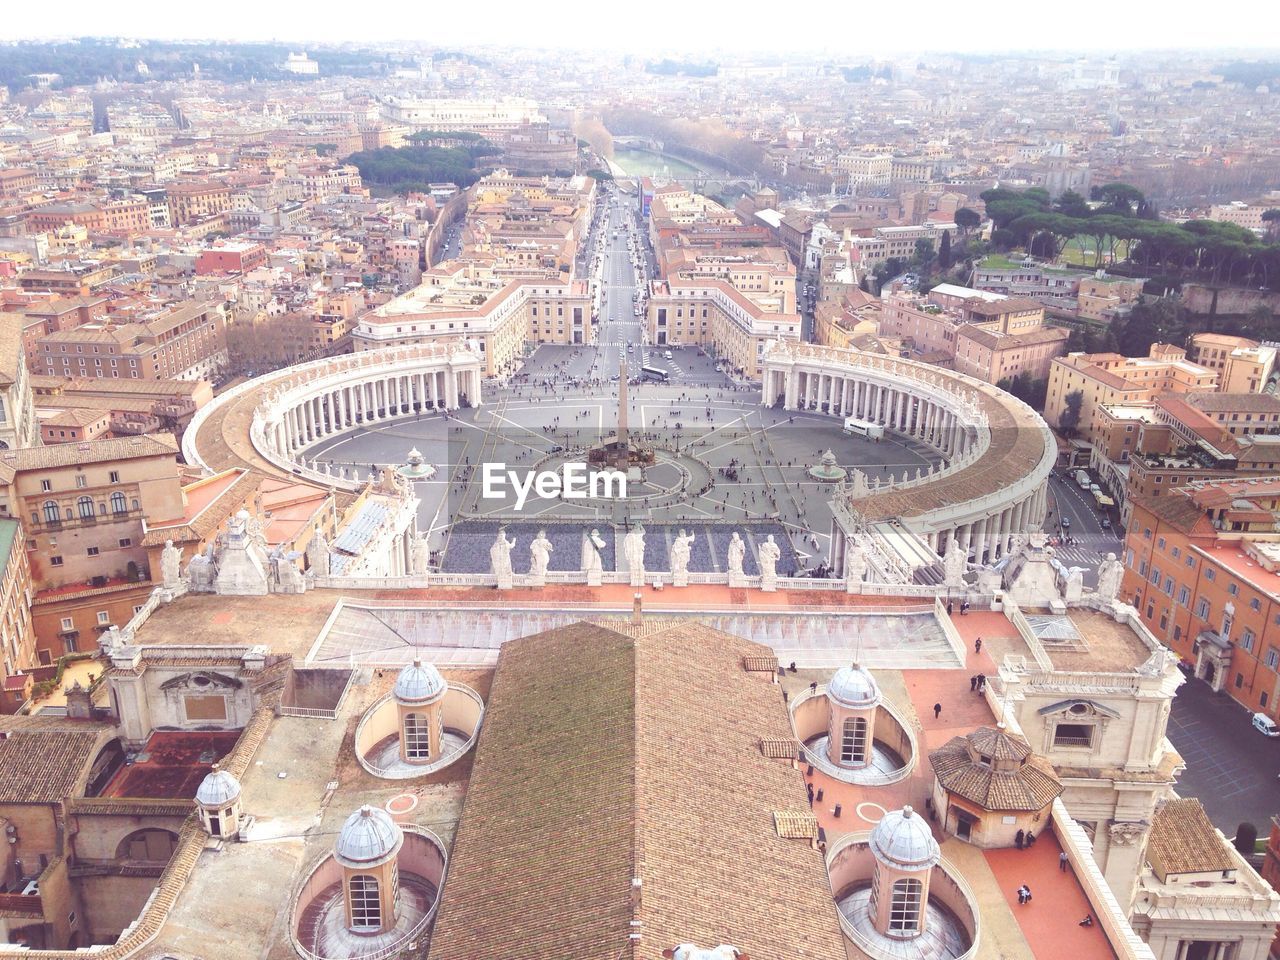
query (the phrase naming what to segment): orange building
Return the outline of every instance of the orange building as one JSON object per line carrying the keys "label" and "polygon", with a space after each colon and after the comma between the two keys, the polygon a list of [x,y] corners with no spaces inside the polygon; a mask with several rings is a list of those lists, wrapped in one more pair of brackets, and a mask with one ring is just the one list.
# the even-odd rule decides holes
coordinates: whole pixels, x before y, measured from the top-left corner
{"label": "orange building", "polygon": [[1137,499],[1133,504],[1126,545],[1122,599],[1133,604],[1152,633],[1194,666],[1194,674],[1219,691],[1225,691],[1250,710],[1280,717],[1280,559],[1280,543],[1259,536],[1273,533],[1280,511],[1280,476],[1200,482],[1162,497]]}

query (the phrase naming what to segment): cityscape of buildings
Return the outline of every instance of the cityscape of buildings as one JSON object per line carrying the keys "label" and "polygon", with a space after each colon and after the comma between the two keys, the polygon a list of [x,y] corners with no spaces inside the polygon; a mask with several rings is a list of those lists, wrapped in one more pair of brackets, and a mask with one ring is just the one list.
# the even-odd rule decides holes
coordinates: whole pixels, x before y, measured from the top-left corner
{"label": "cityscape of buildings", "polygon": [[702,59],[415,44],[267,44],[90,39],[0,42],[0,826],[0,959],[582,958],[586,960],[1269,960],[1280,951],[1280,257],[1280,61],[1205,51],[888,57],[749,54]]}

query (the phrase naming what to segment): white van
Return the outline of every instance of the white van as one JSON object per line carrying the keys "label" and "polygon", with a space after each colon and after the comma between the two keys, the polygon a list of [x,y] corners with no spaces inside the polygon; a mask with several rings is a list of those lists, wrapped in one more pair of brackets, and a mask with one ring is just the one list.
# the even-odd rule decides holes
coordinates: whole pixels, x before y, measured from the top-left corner
{"label": "white van", "polygon": [[1079,487],[1083,490],[1088,490],[1092,482],[1088,473],[1084,470],[1078,470],[1075,474],[1075,479]]}
{"label": "white van", "polygon": [[1252,716],[1252,723],[1253,727],[1265,736],[1271,738],[1280,737],[1280,727],[1277,723],[1264,713],[1256,712]]}
{"label": "white van", "polygon": [[850,417],[845,419],[843,429],[846,434],[864,437],[871,440],[881,440],[884,435],[884,426]]}

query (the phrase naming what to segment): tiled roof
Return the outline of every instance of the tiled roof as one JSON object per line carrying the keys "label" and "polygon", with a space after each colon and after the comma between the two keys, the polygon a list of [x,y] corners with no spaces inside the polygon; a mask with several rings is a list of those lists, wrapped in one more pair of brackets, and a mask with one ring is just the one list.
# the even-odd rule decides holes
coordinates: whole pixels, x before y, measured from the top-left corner
{"label": "tiled roof", "polygon": [[[930,764],[939,783],[946,791],[973,803],[987,811],[1038,811],[1049,805],[1062,791],[1062,786],[1051,764],[1043,758],[1033,754],[1023,741],[991,729],[981,729],[969,737],[957,736],[929,754]],[[1025,760],[1013,770],[997,770],[994,766],[980,762],[972,751],[982,754],[979,743],[1000,752],[986,755],[1009,760],[1025,749]],[[977,741],[971,748],[971,738],[976,735]]]}
{"label": "tiled roof", "polygon": [[84,779],[105,735],[95,727],[82,730],[28,730],[12,732],[0,742],[0,803],[56,803],[71,796],[82,788]]}
{"label": "tiled roof", "polygon": [[773,814],[806,807],[802,781],[789,765],[760,755],[760,738],[788,736],[789,724],[778,686],[742,667],[744,656],[768,656],[766,648],[696,624],[647,622],[641,631],[582,623],[506,643],[499,657],[450,870],[431,942],[429,960],[516,956],[620,960],[651,957],[679,943],[733,944],[757,960],[842,960],[845,950],[821,855],[804,842],[779,837]]}
{"label": "tiled roof", "polygon": [[1193,798],[1181,798],[1168,801],[1155,813],[1149,836],[1147,858],[1161,880],[1169,874],[1215,872],[1236,868],[1237,864],[1206,814],[1200,800]]}
{"label": "tiled roof", "polygon": [[1280,413],[1280,398],[1272,394],[1243,393],[1193,392],[1186,395],[1186,401],[1192,406],[1207,414],[1219,412]]}
{"label": "tiled roof", "polygon": [[158,433],[138,436],[8,450],[0,454],[0,463],[16,471],[42,469],[178,453],[178,444],[171,433]]}

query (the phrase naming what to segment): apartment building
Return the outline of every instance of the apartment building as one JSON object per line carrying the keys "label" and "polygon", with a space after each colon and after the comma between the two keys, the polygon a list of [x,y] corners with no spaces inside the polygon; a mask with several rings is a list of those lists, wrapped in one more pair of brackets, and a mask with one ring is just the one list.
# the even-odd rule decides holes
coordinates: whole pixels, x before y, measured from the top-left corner
{"label": "apartment building", "polygon": [[1262,344],[1247,338],[1211,333],[1198,333],[1192,335],[1188,349],[1188,358],[1220,373],[1220,388],[1227,393],[1262,393],[1277,376],[1277,347],[1273,344]]}
{"label": "apartment building", "polygon": [[[91,648],[93,638],[110,623],[125,623],[152,586],[143,541],[147,521],[158,522],[182,515],[183,509],[177,462],[178,444],[170,433],[3,451],[0,455],[0,516],[21,519],[36,597],[33,613],[37,651],[44,662],[72,651]],[[82,611],[92,606],[92,618]]]}
{"label": "apartment building", "polygon": [[1269,205],[1239,201],[1233,201],[1226,204],[1217,204],[1211,205],[1207,219],[1213,221],[1229,223],[1257,233],[1262,233],[1268,224],[1261,217],[1267,210],[1276,208],[1274,204]]}
{"label": "apartment building", "polygon": [[1187,402],[1234,436],[1280,433],[1280,397],[1270,393],[1234,392],[1228,390],[1220,393],[1208,392],[1187,394],[1185,398]]}
{"label": "apartment building", "polygon": [[231,210],[231,188],[224,184],[212,181],[174,181],[165,185],[165,193],[168,204],[170,224],[178,227]]}
{"label": "apartment building", "polygon": [[1280,517],[1280,478],[1274,475],[1254,478],[1204,481],[1155,500],[1139,499],[1134,504],[1125,546],[1125,576],[1121,595],[1139,610],[1144,622],[1156,636],[1194,666],[1194,675],[1253,711],[1280,717],[1280,546],[1273,534]]}
{"label": "apartment building", "polygon": [[23,318],[20,314],[0,313],[0,450],[31,446],[40,443],[30,374],[27,367],[23,342]]}
{"label": "apartment building", "polygon": [[1082,395],[1077,431],[1087,439],[1093,437],[1095,411],[1100,404],[1126,404],[1141,403],[1161,394],[1212,391],[1218,388],[1219,376],[1217,372],[1187,360],[1182,349],[1166,344],[1153,344],[1147,358],[1129,358],[1115,353],[1095,354],[1074,353],[1054,359],[1050,365],[1044,417],[1055,430],[1060,428],[1062,414],[1066,410],[1068,397],[1077,392]]}
{"label": "apartment building", "polygon": [[213,246],[203,249],[197,254],[195,262],[195,271],[198,276],[216,273],[247,272],[265,263],[267,258],[266,248],[260,243],[231,241],[218,243]]}
{"label": "apartment building", "polygon": [[225,309],[222,303],[193,303],[169,310],[153,318],[119,324],[108,322],[87,324],[68,330],[55,332],[38,339],[35,350],[35,370],[42,375],[114,379],[210,379],[228,364]]}
{"label": "apartment building", "polygon": [[950,284],[939,284],[924,297],[910,290],[896,290],[884,298],[880,330],[880,336],[903,339],[918,358],[950,367],[990,383],[1028,373],[1035,379],[1046,379],[1051,360],[1064,352],[1069,331],[1044,326],[1044,308],[1033,300],[977,290]]}
{"label": "apartment building", "polygon": [[137,198],[104,202],[58,203],[43,205],[27,213],[27,229],[32,232],[52,232],[68,224],[79,226],[93,233],[116,233],[130,236],[147,232],[151,227],[150,205],[144,198]]}
{"label": "apartment building", "polygon": [[12,713],[26,700],[30,685],[29,679],[17,679],[38,664],[35,637],[31,615],[31,605],[33,594],[29,561],[20,524],[15,518],[0,519],[0,655],[3,659],[2,689],[0,693],[0,713]]}
{"label": "apartment building", "polygon": [[37,190],[39,186],[39,179],[34,169],[24,167],[0,168],[0,199],[11,200],[18,199]]}
{"label": "apartment building", "polygon": [[1109,322],[1125,314],[1141,297],[1146,279],[1111,276],[1101,269],[1092,274],[1047,265],[1030,258],[1017,262],[1000,255],[990,255],[974,266],[971,285],[977,289],[1033,299],[1048,308],[1076,315],[1082,319],[1100,323]]}

